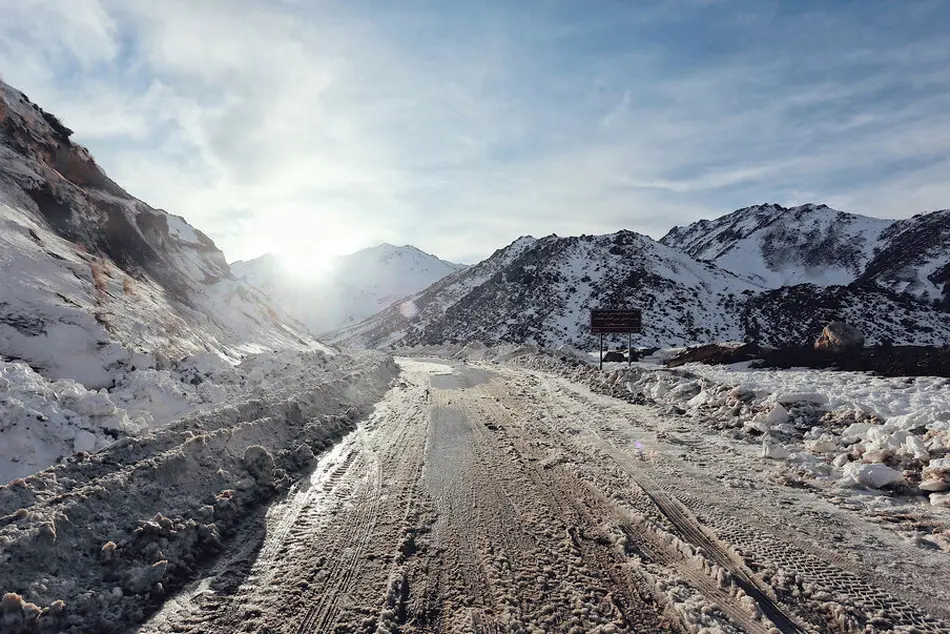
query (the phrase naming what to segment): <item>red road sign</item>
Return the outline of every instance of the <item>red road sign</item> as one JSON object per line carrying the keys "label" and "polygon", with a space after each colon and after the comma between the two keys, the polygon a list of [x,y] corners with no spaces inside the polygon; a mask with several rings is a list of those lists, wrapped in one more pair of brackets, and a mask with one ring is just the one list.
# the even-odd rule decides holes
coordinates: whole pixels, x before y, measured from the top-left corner
{"label": "red road sign", "polygon": [[617,310],[599,309],[591,309],[591,333],[596,334],[621,333],[640,333],[642,329],[642,317],[640,309],[621,309]]}

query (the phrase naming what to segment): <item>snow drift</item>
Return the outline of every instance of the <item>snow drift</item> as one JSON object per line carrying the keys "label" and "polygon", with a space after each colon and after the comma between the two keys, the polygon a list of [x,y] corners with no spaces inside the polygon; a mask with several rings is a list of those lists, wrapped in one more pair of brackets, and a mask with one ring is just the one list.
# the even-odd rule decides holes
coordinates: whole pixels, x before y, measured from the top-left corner
{"label": "snow drift", "polygon": [[390,357],[371,352],[355,355],[326,355],[300,360],[276,382],[259,391],[144,434],[125,438],[96,453],[83,452],[50,469],[0,487],[0,594],[5,594],[0,622],[5,633],[32,632],[39,628],[63,632],[122,632],[184,581],[201,561],[214,556],[228,538],[260,518],[254,511],[298,479],[321,452],[356,425],[388,388],[399,370]]}

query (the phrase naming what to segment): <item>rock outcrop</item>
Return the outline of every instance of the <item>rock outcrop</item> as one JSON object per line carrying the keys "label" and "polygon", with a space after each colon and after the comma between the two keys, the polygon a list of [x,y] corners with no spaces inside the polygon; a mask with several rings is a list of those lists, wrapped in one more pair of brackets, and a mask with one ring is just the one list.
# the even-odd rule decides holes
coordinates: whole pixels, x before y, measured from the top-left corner
{"label": "rock outcrop", "polygon": [[860,330],[844,322],[838,321],[826,325],[821,334],[814,344],[815,350],[823,351],[838,354],[847,352],[862,348],[865,342],[865,336]]}

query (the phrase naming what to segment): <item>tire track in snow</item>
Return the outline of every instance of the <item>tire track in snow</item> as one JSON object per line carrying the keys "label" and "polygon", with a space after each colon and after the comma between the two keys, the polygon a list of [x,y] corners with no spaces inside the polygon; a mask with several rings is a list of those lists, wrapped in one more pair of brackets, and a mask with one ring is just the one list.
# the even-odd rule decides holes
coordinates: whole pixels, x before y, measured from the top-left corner
{"label": "tire track in snow", "polygon": [[[643,410],[621,403],[608,406],[576,387],[497,367],[495,375],[460,367],[455,377],[438,379],[426,394],[427,376],[417,371],[409,385],[394,388],[347,447],[321,465],[320,484],[299,492],[282,515],[277,513],[249,581],[230,597],[206,602],[207,610],[177,631],[232,634],[236,631],[398,633],[525,632],[698,632],[703,630],[755,634],[881,631],[891,626],[928,633],[950,631],[922,618],[920,609],[881,598],[882,591],[815,553],[795,547],[795,541],[750,512],[740,522],[733,517],[744,502],[767,514],[759,498],[743,500],[714,480],[708,464],[681,464],[674,454],[702,449],[682,448],[648,457],[629,440],[643,433],[634,417]],[[892,623],[844,618],[826,610],[827,597],[839,596],[857,606],[893,612]],[[822,589],[827,596],[792,591],[773,572],[784,571]],[[856,600],[867,587],[873,590],[864,604]],[[820,583],[828,569],[838,576]]]}
{"label": "tire track in snow", "polygon": [[[707,472],[703,478],[695,467],[696,476],[685,475],[683,465],[678,465],[666,455],[648,464],[632,457],[610,442],[600,429],[588,425],[586,431],[590,441],[617,462],[654,500],[681,533],[690,536],[707,550],[711,539],[715,547],[710,551],[719,564],[742,559],[741,567],[746,577],[743,581],[764,585],[769,601],[774,593],[795,613],[823,631],[864,631],[865,626],[884,632],[896,628],[930,634],[950,631],[950,625],[880,588],[865,582],[866,576],[851,570],[856,566],[831,553],[823,555],[795,543],[794,537],[781,537],[782,531],[755,528],[737,518],[749,501],[736,500],[729,515],[711,501],[727,494]],[[749,566],[792,577],[796,586],[794,593],[779,586],[774,588],[758,574],[752,572]],[[584,388],[577,386],[571,390],[572,396],[584,401],[590,409],[605,409],[601,404],[605,397],[584,397]],[[706,495],[699,497],[683,491],[705,491]],[[746,517],[761,513],[760,509],[753,507]],[[618,407],[627,411],[636,409],[618,402]],[[703,515],[705,528],[695,518]]]}
{"label": "tire track in snow", "polygon": [[[376,619],[387,598],[387,586],[397,551],[404,547],[406,526],[416,519],[409,519],[409,508],[417,508],[425,434],[424,419],[425,397],[422,385],[405,384],[389,392],[372,417],[319,462],[307,486],[294,491],[272,509],[268,533],[259,551],[243,554],[254,561],[249,573],[237,589],[220,594],[206,591],[196,602],[185,601],[171,609],[160,622],[143,628],[141,632],[167,632],[229,634],[239,631],[302,632],[329,632],[339,625],[358,631],[352,625],[372,615]],[[215,585],[220,574],[206,580],[204,587]],[[231,568],[240,568],[244,562],[233,562]]]}
{"label": "tire track in snow", "polygon": [[[737,585],[732,576],[709,570],[705,563],[698,567],[693,561],[697,554],[691,551],[685,553],[660,532],[656,526],[644,518],[631,520],[616,506],[611,512],[612,518],[626,538],[628,546],[632,545],[634,552],[675,571],[677,576],[686,580],[744,631],[754,634],[768,634],[775,622],[763,623],[741,598],[747,595],[744,591],[738,594],[733,591],[726,591],[729,585]],[[572,429],[562,437],[566,442],[577,443],[579,439],[578,452],[585,457],[584,466],[597,464],[590,452],[594,448],[606,461],[612,461],[632,478],[632,483],[645,493],[643,501],[659,511],[662,517],[667,520],[666,526],[675,533],[677,525],[650,496],[637,478],[642,476],[643,467],[634,463],[594,433],[587,429]],[[575,413],[557,412],[558,398],[543,399],[555,414],[550,420],[564,419],[577,420]],[[777,608],[772,613],[780,623],[789,629],[779,631],[797,634],[803,630],[793,623],[789,628],[786,622],[789,618]],[[705,552],[699,551],[699,556],[705,560]],[[730,560],[730,566],[736,566]]]}

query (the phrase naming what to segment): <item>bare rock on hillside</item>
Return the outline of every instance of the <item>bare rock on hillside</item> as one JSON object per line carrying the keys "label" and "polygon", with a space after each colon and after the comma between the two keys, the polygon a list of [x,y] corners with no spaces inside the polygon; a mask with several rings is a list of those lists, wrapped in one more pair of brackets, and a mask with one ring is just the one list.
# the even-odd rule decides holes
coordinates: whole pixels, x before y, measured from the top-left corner
{"label": "bare rock on hillside", "polygon": [[865,336],[860,330],[842,321],[836,321],[825,326],[821,335],[814,343],[814,349],[834,353],[841,353],[863,348],[865,340]]}

